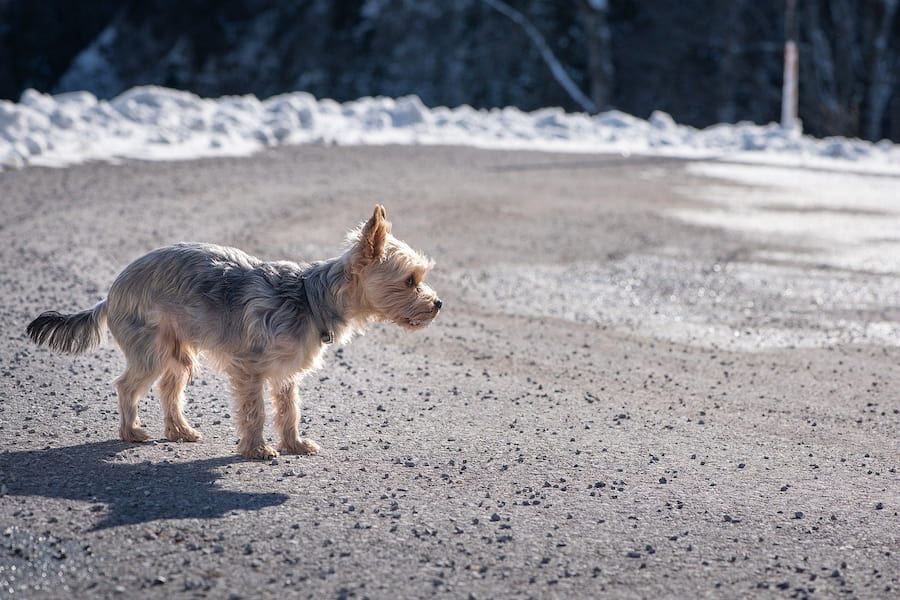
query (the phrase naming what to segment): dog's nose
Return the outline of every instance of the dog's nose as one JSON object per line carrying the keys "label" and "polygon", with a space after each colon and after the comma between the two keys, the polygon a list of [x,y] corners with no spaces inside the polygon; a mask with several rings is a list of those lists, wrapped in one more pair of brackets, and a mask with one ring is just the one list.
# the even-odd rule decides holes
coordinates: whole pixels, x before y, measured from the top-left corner
{"label": "dog's nose", "polygon": [[435,312],[439,311],[442,307],[443,303],[440,299],[436,299],[434,302],[434,310]]}

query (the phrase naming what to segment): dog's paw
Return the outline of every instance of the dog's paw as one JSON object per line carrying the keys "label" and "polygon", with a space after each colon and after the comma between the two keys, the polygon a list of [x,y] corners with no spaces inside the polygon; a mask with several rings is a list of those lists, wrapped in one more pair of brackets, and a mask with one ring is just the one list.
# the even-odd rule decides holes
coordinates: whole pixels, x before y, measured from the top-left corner
{"label": "dog's paw", "polygon": [[299,438],[290,442],[281,442],[280,450],[286,454],[315,454],[320,451],[320,447],[314,440],[307,438]]}
{"label": "dog's paw", "polygon": [[202,433],[188,426],[184,426],[180,427],[166,428],[165,435],[168,440],[174,442],[196,442],[202,439]]}
{"label": "dog's paw", "polygon": [[144,442],[150,439],[150,437],[141,427],[120,427],[120,437],[123,441],[139,443],[140,442]]}
{"label": "dog's paw", "polygon": [[275,458],[279,456],[279,452],[269,445],[260,445],[247,448],[239,449],[239,453],[246,458],[253,459],[264,459]]}

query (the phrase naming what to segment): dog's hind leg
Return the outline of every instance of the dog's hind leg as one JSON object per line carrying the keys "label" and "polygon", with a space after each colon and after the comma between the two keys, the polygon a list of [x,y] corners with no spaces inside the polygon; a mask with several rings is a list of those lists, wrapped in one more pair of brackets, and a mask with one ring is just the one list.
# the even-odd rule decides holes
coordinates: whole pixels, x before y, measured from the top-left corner
{"label": "dog's hind leg", "polygon": [[134,318],[127,319],[113,318],[110,321],[110,330],[125,355],[126,361],[126,370],[116,381],[119,404],[120,420],[120,436],[122,440],[130,442],[143,442],[150,438],[142,428],[138,413],[139,400],[148,392],[150,387],[163,371],[157,327],[148,326]]}
{"label": "dog's hind leg", "polygon": [[280,451],[289,454],[310,454],[319,452],[319,445],[313,440],[299,437],[298,427],[300,418],[299,403],[296,386],[293,380],[279,383],[272,382],[272,390],[274,413],[274,422],[281,439]]}
{"label": "dog's hind leg", "polygon": [[150,369],[139,361],[132,361],[128,360],[125,372],[116,380],[116,387],[118,395],[120,416],[120,427],[119,431],[121,439],[128,442],[142,442],[148,440],[150,436],[141,428],[141,424],[138,414],[138,406],[140,398],[146,393],[158,375],[158,371]]}
{"label": "dog's hind leg", "polygon": [[185,368],[175,368],[171,366],[164,372],[159,384],[159,392],[164,414],[165,426],[165,435],[168,440],[175,442],[194,442],[200,440],[202,436],[200,432],[190,426],[184,416],[182,409],[184,397],[183,390],[190,377],[190,370]]}
{"label": "dog's hind leg", "polygon": [[168,440],[178,442],[196,442],[202,437],[199,431],[192,428],[183,415],[184,388],[192,376],[195,364],[196,354],[192,347],[184,342],[179,335],[177,328],[172,324],[164,324],[157,339],[159,354],[164,362],[164,372],[158,388],[164,415],[165,435]]}
{"label": "dog's hind leg", "polygon": [[278,453],[274,448],[266,444],[264,439],[265,407],[263,392],[263,379],[255,373],[249,372],[239,366],[233,365],[228,370],[235,397],[235,409],[237,425],[240,437],[238,452],[244,457],[256,459],[261,459],[277,457]]}

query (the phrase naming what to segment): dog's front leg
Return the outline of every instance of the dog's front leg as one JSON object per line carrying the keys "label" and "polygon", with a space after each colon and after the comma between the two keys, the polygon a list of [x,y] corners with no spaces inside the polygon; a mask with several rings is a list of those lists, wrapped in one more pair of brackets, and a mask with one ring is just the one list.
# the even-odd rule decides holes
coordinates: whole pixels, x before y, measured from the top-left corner
{"label": "dog's front leg", "polygon": [[237,425],[240,438],[237,451],[244,457],[255,459],[263,459],[277,457],[278,453],[274,448],[266,444],[264,439],[265,407],[263,392],[263,379],[256,374],[236,366],[228,370],[230,376],[235,398],[235,409]]}
{"label": "dog's front leg", "polygon": [[296,384],[292,379],[284,382],[272,384],[272,390],[274,409],[274,421],[281,438],[280,451],[289,454],[312,454],[320,451],[317,443],[310,439],[300,437],[298,427],[300,418],[299,401]]}

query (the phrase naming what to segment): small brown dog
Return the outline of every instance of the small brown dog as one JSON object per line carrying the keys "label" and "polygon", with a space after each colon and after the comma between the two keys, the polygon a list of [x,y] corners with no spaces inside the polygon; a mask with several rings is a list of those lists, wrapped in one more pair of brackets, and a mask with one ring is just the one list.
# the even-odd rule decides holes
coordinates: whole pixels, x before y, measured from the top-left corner
{"label": "small brown dog", "polygon": [[334,342],[345,343],[373,321],[390,321],[412,330],[429,325],[443,306],[434,291],[422,281],[434,262],[391,235],[384,208],[378,204],[371,219],[349,236],[349,248],[340,256],[306,266],[287,261],[264,262],[237,249],[206,244],[186,243],[155,250],[131,263],[112,284],[107,299],[88,310],[69,315],[45,311],[26,328],[33,342],[62,352],[79,353],[98,346],[105,323],[126,357],[126,370],[116,382],[120,413],[120,438],[134,443],[149,439],[138,418],[138,402],[158,377],[167,440],[196,442],[202,435],[190,426],[182,413],[183,389],[191,377],[200,351],[206,353],[229,375],[236,401],[236,418],[240,436],[238,452],[247,458],[269,458],[279,453],[264,441],[264,386],[268,383],[273,397],[275,425],[281,437],[280,451],[294,455],[318,452],[316,441],[299,437],[298,381],[304,374],[320,366],[325,347]]}

